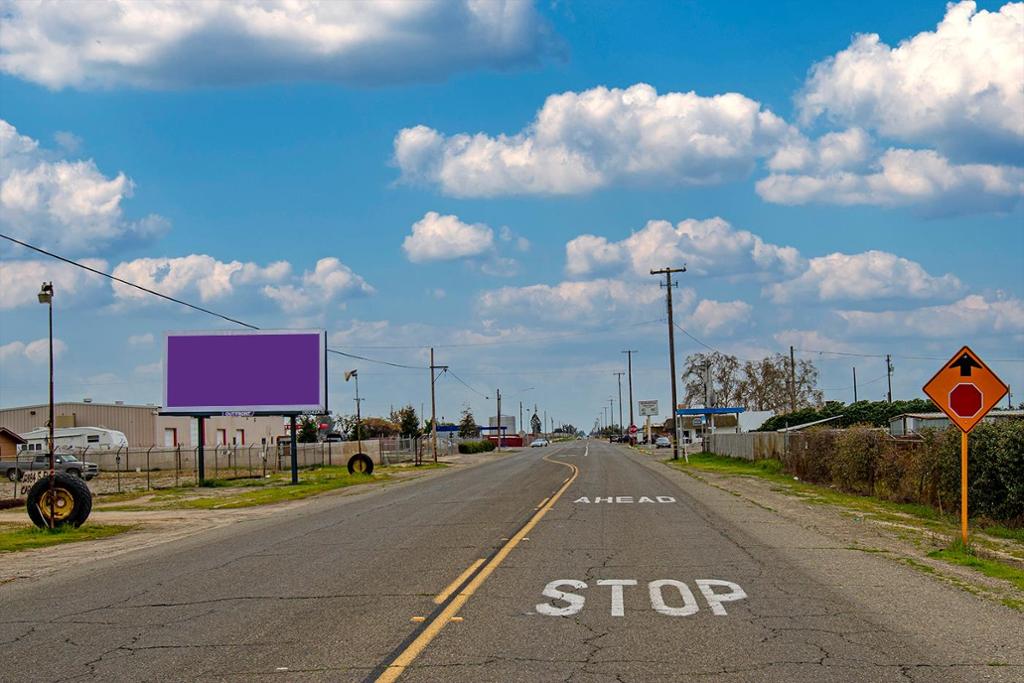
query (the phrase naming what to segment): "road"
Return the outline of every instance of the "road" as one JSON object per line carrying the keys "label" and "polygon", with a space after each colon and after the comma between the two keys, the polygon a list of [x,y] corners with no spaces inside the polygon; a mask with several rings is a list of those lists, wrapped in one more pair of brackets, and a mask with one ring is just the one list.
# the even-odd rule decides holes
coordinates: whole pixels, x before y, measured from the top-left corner
{"label": "road", "polygon": [[691,681],[1024,681],[1024,619],[1018,614],[885,558],[839,546],[818,533],[621,447],[595,441],[578,441],[494,458],[491,462],[357,495],[320,497],[310,504],[33,580],[0,585],[0,680],[113,680]]}

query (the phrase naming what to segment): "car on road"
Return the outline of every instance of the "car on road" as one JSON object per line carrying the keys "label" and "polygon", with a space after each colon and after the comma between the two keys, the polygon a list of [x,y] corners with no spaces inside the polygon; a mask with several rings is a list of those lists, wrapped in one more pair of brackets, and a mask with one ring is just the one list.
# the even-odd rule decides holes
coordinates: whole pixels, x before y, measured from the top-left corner
{"label": "car on road", "polygon": [[654,444],[655,448],[671,448],[672,444],[669,438],[664,436],[660,436],[655,439]]}
{"label": "car on road", "polygon": [[[20,481],[27,472],[43,470],[49,470],[50,464],[49,454],[34,455],[31,459],[18,458],[14,460],[0,461],[0,472],[3,472],[10,481]],[[55,458],[55,471],[64,472],[88,481],[99,475],[99,468],[97,464],[77,459],[74,455],[66,454],[57,454]]]}
{"label": "car on road", "polygon": [[532,441],[530,445],[531,448],[540,447],[545,447],[550,445],[548,440],[543,438],[539,438]]}

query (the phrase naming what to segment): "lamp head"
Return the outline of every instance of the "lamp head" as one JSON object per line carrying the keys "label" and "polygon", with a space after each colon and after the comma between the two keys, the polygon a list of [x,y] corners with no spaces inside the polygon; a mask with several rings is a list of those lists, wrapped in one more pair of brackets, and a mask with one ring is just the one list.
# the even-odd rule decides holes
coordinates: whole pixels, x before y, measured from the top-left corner
{"label": "lamp head", "polygon": [[52,282],[48,283],[44,282],[38,295],[39,304],[48,304],[52,302],[53,296],[53,287]]}

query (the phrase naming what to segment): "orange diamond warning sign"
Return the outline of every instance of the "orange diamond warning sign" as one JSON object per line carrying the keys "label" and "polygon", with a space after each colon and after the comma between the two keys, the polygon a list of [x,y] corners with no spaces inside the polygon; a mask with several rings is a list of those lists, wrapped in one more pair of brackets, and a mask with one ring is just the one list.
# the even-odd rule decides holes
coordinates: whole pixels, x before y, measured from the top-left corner
{"label": "orange diamond warning sign", "polygon": [[968,432],[1006,395],[1008,388],[981,360],[969,347],[965,346],[954,355],[922,389],[948,417],[964,432]]}

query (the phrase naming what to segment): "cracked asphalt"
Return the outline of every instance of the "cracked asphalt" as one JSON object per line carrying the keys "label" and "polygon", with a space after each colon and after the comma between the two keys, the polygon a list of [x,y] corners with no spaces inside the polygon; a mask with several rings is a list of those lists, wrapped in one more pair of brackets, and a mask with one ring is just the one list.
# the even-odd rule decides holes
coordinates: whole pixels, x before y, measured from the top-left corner
{"label": "cracked asphalt", "polygon": [[[462,620],[446,623],[401,675],[413,681],[1024,681],[1024,619],[1020,614],[882,557],[844,547],[819,533],[617,445],[580,441],[504,456],[480,466],[456,470],[357,495],[320,497],[310,504],[196,534],[189,538],[73,567],[66,572],[0,586],[0,679],[5,681],[114,680],[371,680],[438,619],[436,596],[480,557],[495,565],[458,613]],[[569,469],[543,457],[576,465],[580,475],[499,565],[494,555],[569,477]],[[714,614],[696,581],[709,579],[735,583],[747,597],[720,604],[726,614]],[[692,594],[696,612],[682,617],[686,588],[662,587],[662,613],[653,609],[650,581],[681,581]],[[601,580],[636,581],[622,588],[621,615],[613,607],[613,589]],[[545,587],[556,580],[582,583],[560,585],[569,600],[544,597]]]}

